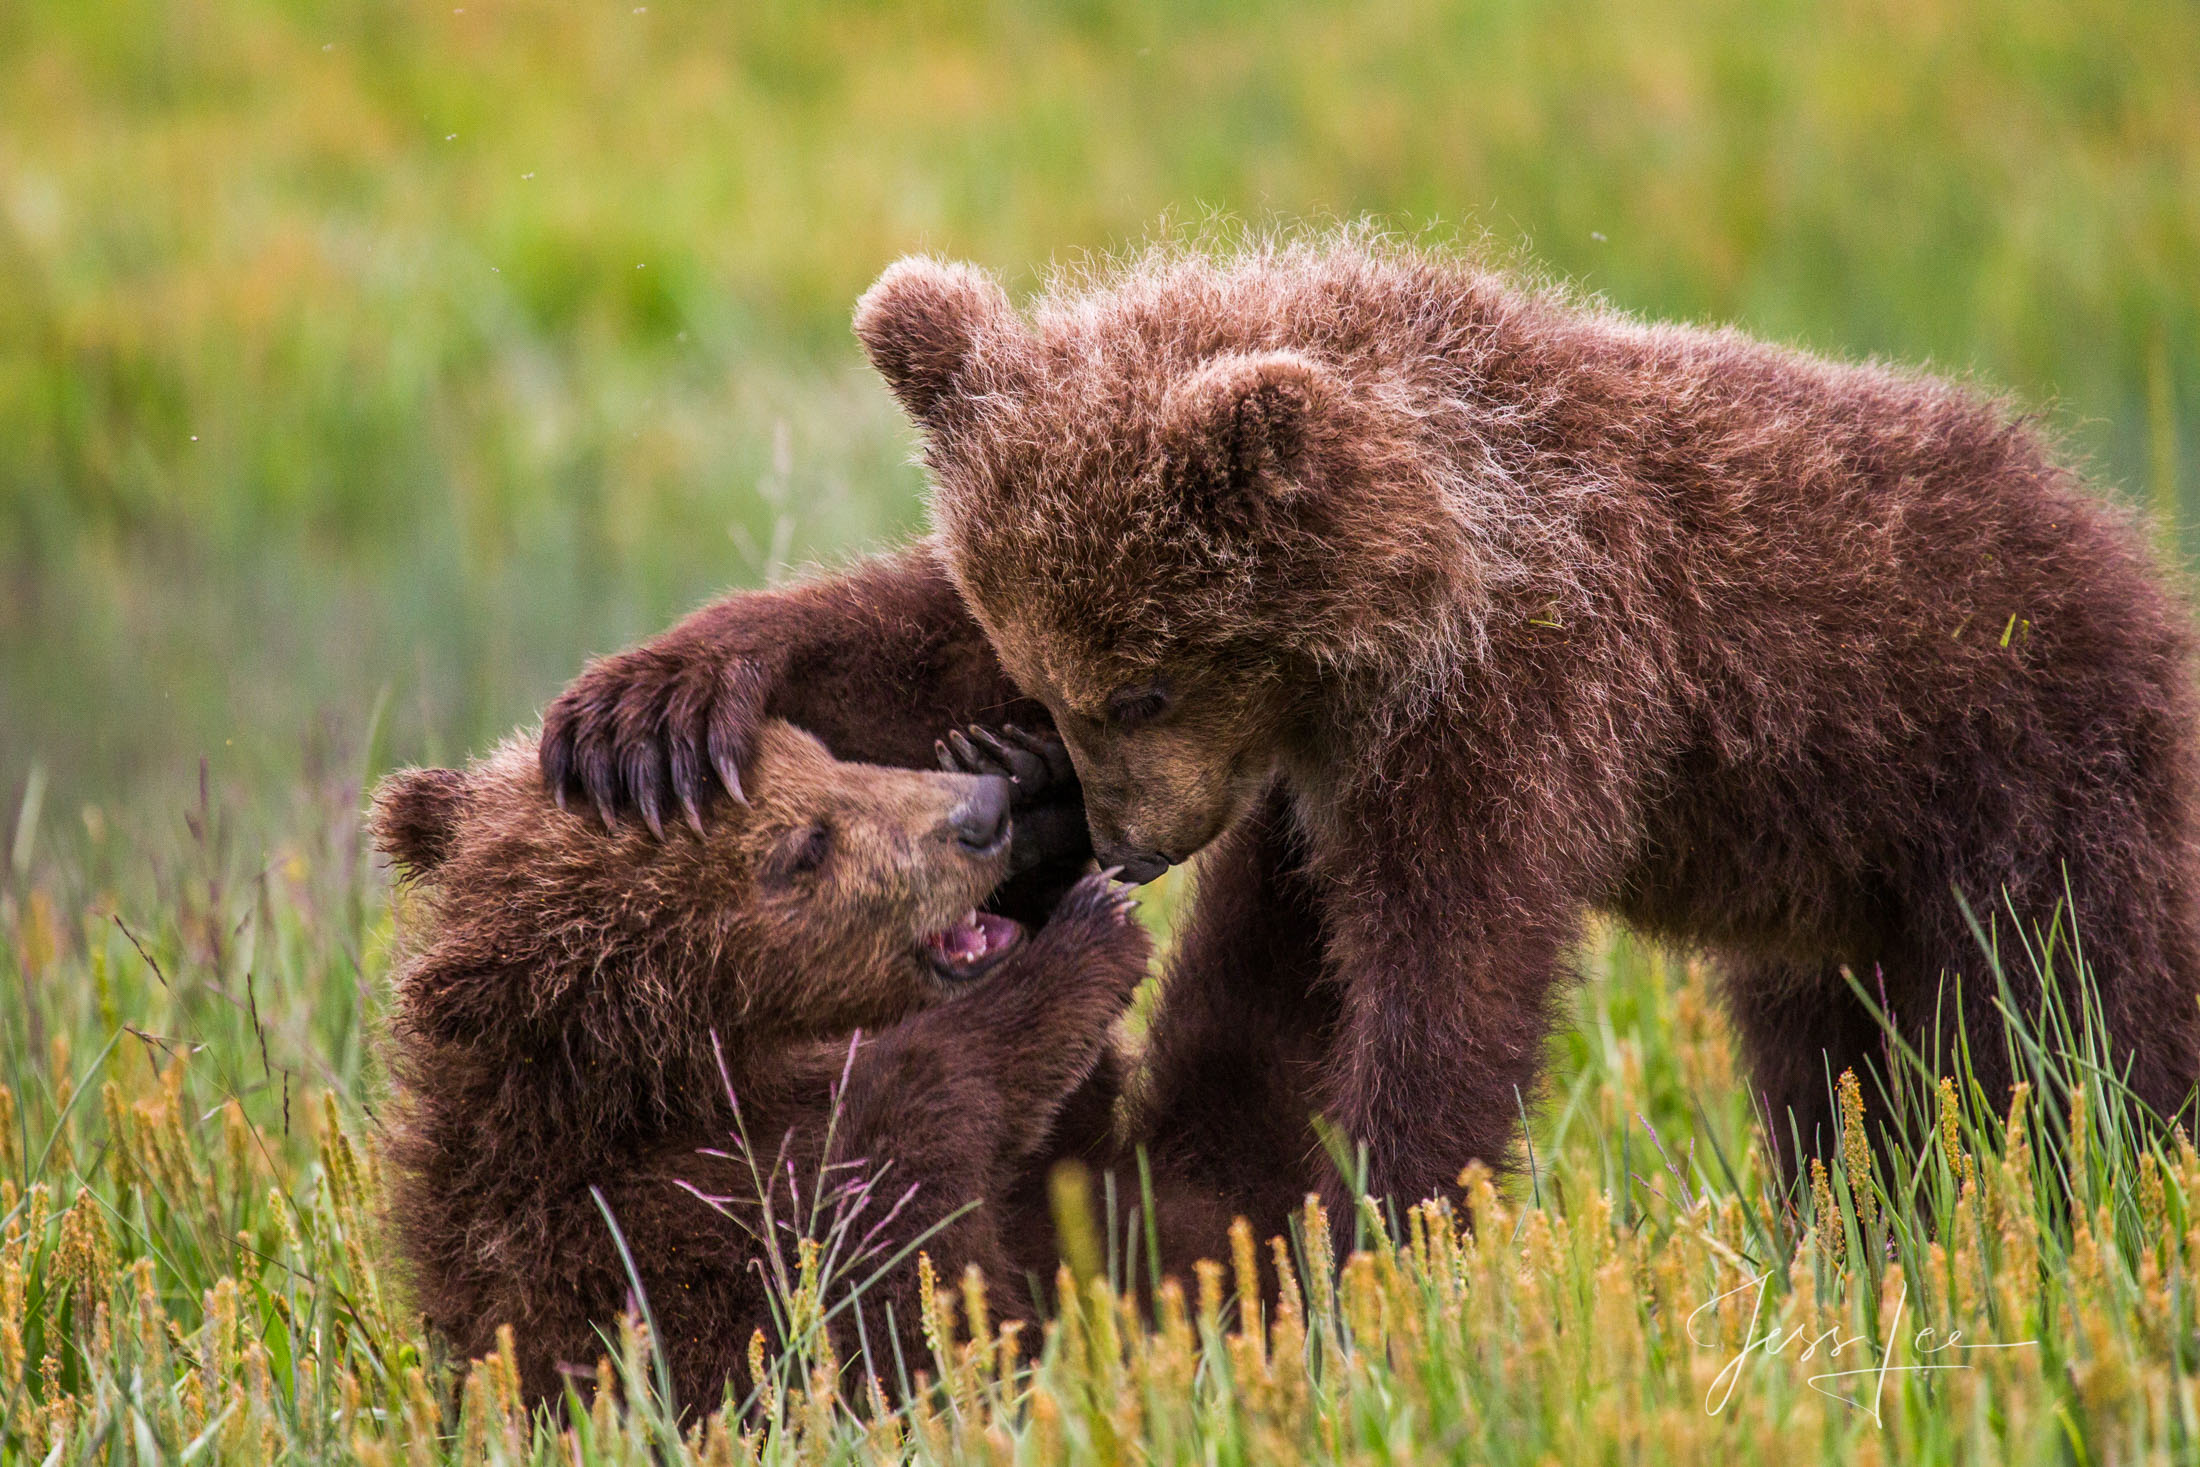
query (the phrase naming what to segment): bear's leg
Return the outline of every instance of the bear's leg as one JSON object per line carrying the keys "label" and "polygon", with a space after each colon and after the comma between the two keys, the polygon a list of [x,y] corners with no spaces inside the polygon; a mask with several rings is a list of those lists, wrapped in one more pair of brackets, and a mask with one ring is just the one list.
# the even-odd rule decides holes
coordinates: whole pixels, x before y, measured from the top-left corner
{"label": "bear's leg", "polygon": [[1321,1107],[1315,1086],[1340,1014],[1335,988],[1323,980],[1324,933],[1318,897],[1303,868],[1303,845],[1284,795],[1277,790],[1200,859],[1190,914],[1171,952],[1135,1093],[1140,1102],[1134,1130],[1148,1145],[1158,1168],[1211,1189],[1264,1236],[1274,1233],[1327,1170],[1310,1120]]}
{"label": "bear's leg", "polygon": [[[1292,789],[1309,840],[1308,869],[1320,884],[1327,978],[1339,991],[1343,1013],[1324,1076],[1325,1113],[1349,1141],[1366,1148],[1369,1191],[1399,1207],[1456,1194],[1468,1162],[1507,1168],[1519,1143],[1523,1112],[1533,1105],[1568,968],[1563,959],[1594,896],[1613,890],[1636,820],[1634,791],[1611,783],[1619,756],[1584,730],[1605,727],[1602,718],[1572,717],[1550,702],[1499,697],[1456,717],[1454,726],[1403,733]],[[1352,1191],[1341,1176],[1323,1189],[1333,1211]]]}
{"label": "bear's leg", "polygon": [[[1967,889],[1995,894],[1959,902],[1944,871],[1904,883],[1908,891],[1948,895],[1914,902],[1882,931],[1883,958],[1852,970],[1873,1004],[1859,1000],[1838,964],[1804,965],[1744,957],[1724,963],[1729,1003],[1776,1153],[1792,1178],[1812,1156],[1829,1157],[1839,1148],[1841,1122],[1830,1089],[1844,1069],[1854,1069],[1863,1087],[1868,1129],[1886,1182],[1898,1186],[1933,1124],[1938,1080],[1963,1073],[1989,1105],[2004,1110],[2019,1077],[2055,1088],[2083,1078],[2097,1097],[2105,1081],[2089,1073],[2080,1012],[2094,1002],[2115,1046],[2107,1061],[2128,1078],[2133,1096],[2158,1113],[2171,1113],[2188,1095],[2200,1027],[2190,994],[2191,939],[2178,919],[2185,903],[2165,898],[2153,879],[2105,880],[2058,875],[2070,863],[2042,858],[2033,870],[1968,876]],[[2013,1050],[2003,1005],[2020,1014],[2034,1042],[2056,1057],[2044,1077]],[[2065,1091],[2034,1101],[2060,1110],[2070,1102]],[[2087,995],[2078,979],[2080,954],[2095,991]],[[1980,942],[1975,920],[1998,956],[2000,973]],[[2060,1017],[2044,1001],[2052,981]]]}
{"label": "bear's leg", "polygon": [[634,813],[654,828],[682,813],[700,830],[704,806],[720,788],[735,797],[758,729],[770,716],[783,718],[814,732],[843,760],[927,768],[940,732],[974,721],[1013,721],[1033,730],[1050,726],[1043,706],[1021,697],[962,601],[933,544],[920,541],[837,574],[775,590],[737,593],[710,604],[643,645],[592,662],[546,709],[539,753],[545,784],[563,802],[592,805],[607,824]]}
{"label": "bear's leg", "polygon": [[[1190,915],[1177,937],[1143,1051],[1127,1075],[1105,1054],[1091,1079],[1065,1103],[1052,1140],[1018,1181],[1002,1224],[1010,1248],[1037,1280],[1051,1279],[1057,1254],[1047,1183],[1052,1164],[1069,1158],[1089,1166],[1101,1187],[1113,1176],[1117,1244],[1134,1263],[1133,1284],[1164,1274],[1186,1279],[1195,1260],[1228,1257],[1232,1219],[1246,1217],[1260,1239],[1288,1232],[1289,1217],[1329,1170],[1310,1120],[1321,1109],[1315,1086],[1339,1015],[1334,989],[1322,980],[1323,938],[1318,903],[1303,868],[1303,846],[1280,789],[1200,857]],[[1119,1127],[1109,1123],[1118,1094],[1131,1102]],[[1147,1237],[1149,1180],[1153,1239]],[[1275,1283],[1263,1264],[1264,1287]]]}
{"label": "bear's leg", "polygon": [[[1572,932],[1551,914],[1561,909],[1555,901],[1536,907],[1494,901],[1486,908],[1465,897],[1456,905],[1430,910],[1403,900],[1339,917],[1332,906],[1331,976],[1343,988],[1343,1020],[1328,1063],[1326,1112],[1348,1139],[1366,1148],[1369,1192],[1402,1206],[1455,1193],[1465,1164],[1477,1160],[1501,1170],[1511,1165],[1524,1109],[1533,1104],[1564,969],[1561,954]],[[1322,1188],[1334,1228],[1349,1234],[1354,1198],[1347,1178],[1332,1176]]]}
{"label": "bear's leg", "polygon": [[[1301,843],[1279,790],[1200,858],[1195,901],[1174,946],[1145,1047],[1126,1074],[1121,1057],[1105,1053],[1091,1078],[1064,1105],[1053,1136],[1018,1181],[1003,1223],[1013,1251],[1038,1278],[1051,1278],[1057,1253],[1046,1182],[1053,1163],[1073,1159],[1114,1180],[1121,1244],[1142,1260],[1147,1250],[1138,1149],[1146,1150],[1161,1271],[1185,1277],[1192,1261],[1227,1256],[1231,1219],[1244,1215],[1262,1238],[1287,1231],[1288,1217],[1326,1170],[1310,1120],[1320,1107],[1313,1086],[1339,1011],[1332,989],[1321,981],[1323,945],[1318,906],[1303,871]],[[1131,1103],[1118,1128],[1115,1101],[1125,1094]]]}
{"label": "bear's leg", "polygon": [[907,1149],[917,1134],[964,1136],[958,1153],[983,1169],[965,1195],[983,1197],[987,1242],[998,1251],[980,1263],[997,1290],[996,1309],[1019,1313],[1028,1302],[1023,1285],[1052,1275],[1053,1237],[1045,1173],[1063,1155],[1102,1159],[1112,1138],[1112,1109],[1121,1081],[1109,1034],[1149,966],[1150,940],[1131,914],[1130,890],[1095,874],[1074,885],[1047,923],[967,996],[916,1015],[883,1037],[862,1081],[880,1119],[869,1128],[883,1150]]}
{"label": "bear's leg", "polygon": [[[1934,991],[1923,987],[1911,1001],[1914,1020],[1894,1001],[1898,1021],[1919,1033],[1918,1046],[1932,1055],[1936,1074],[1953,1074],[1957,1003],[1972,1078],[1991,1105],[2006,1108],[2013,1081],[2027,1077],[2032,1066],[2012,1054],[2001,1003],[2016,1009],[2033,1038],[2053,1053],[2075,1052],[2055,1065],[2068,1080],[2085,1079],[2097,1103],[2107,1079],[2086,1074],[2088,1059],[2107,1065],[2134,1098],[2159,1117],[2175,1117],[2188,1105],[2200,1059],[2200,937],[2195,937],[2190,882],[2172,858],[2116,860],[2116,851],[2046,862],[2025,881],[1968,883],[1997,895],[1971,898],[1969,917],[1952,898],[1919,914],[1904,944],[1912,972],[1961,975],[1946,980],[1939,1052],[1930,1049]],[[2098,1053],[2103,1033],[2086,1040],[2083,1022],[2090,1008],[2109,1041],[2107,1054]],[[1999,960],[2000,980],[1971,923],[1983,926]],[[2048,1006],[2044,989],[2051,982],[2057,1002]]]}
{"label": "bear's leg", "polygon": [[[1750,1072],[1754,1106],[1782,1170],[1792,1181],[1812,1158],[1832,1158],[1840,1149],[1841,1120],[1834,1097],[1834,1086],[1843,1071],[1854,1069],[1870,1105],[1877,1107],[1882,1096],[1876,1077],[1886,1063],[1883,1030],[1850,987],[1839,964],[1808,965],[1754,956],[1727,955],[1720,963],[1728,1009]],[[1880,975],[1876,969],[1858,976],[1869,986]]]}

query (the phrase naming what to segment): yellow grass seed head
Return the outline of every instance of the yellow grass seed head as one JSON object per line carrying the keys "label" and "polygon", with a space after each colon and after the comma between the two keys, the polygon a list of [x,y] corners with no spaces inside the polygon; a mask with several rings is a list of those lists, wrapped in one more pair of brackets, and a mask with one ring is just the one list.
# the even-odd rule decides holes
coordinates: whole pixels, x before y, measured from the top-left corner
{"label": "yellow grass seed head", "polygon": [[922,1335],[940,1369],[944,1372],[951,1370],[954,1338],[954,1302],[952,1296],[939,1286],[937,1273],[928,1252],[920,1250],[918,1257],[918,1272]]}
{"label": "yellow grass seed head", "polygon": [[[758,1393],[764,1419],[770,1421],[778,1419],[778,1406],[775,1378],[767,1363],[768,1342],[762,1328],[752,1332],[747,1351],[747,1361],[753,1386]],[[928,1262],[920,1253],[920,1268],[928,1268]]]}
{"label": "yellow grass seed head", "polygon": [[2137,1196],[2141,1219],[2141,1236],[2157,1249],[2168,1237],[2170,1225],[2164,1176],[2156,1156],[2150,1151],[2140,1155]]}
{"label": "yellow grass seed head", "polygon": [[1197,1288],[1199,1330],[1203,1339],[1219,1335],[1224,1271],[1221,1265],[1209,1259],[1199,1259],[1194,1266]]}
{"label": "yellow grass seed head", "polygon": [[26,1270],[19,1249],[11,1248],[0,1254],[0,1386],[12,1399],[25,1385],[26,1347],[24,1332],[27,1296]]}
{"label": "yellow grass seed head", "polygon": [[79,1187],[74,1203],[62,1217],[60,1236],[51,1264],[53,1279],[61,1285],[75,1285],[80,1300],[88,1302],[95,1292],[104,1292],[114,1267],[114,1251],[102,1210],[88,1188]]}
{"label": "yellow grass seed head", "polygon": [[1249,1342],[1255,1361],[1265,1361],[1265,1331],[1262,1324],[1262,1293],[1253,1233],[1249,1220],[1240,1216],[1233,1220],[1229,1232],[1232,1266],[1239,1310],[1239,1336]]}
{"label": "yellow grass seed head", "polygon": [[1061,1409],[1051,1392],[1042,1389],[1034,1392],[1031,1402],[1031,1439],[1033,1446],[1032,1460],[1041,1463],[1056,1463],[1068,1460],[1064,1439]]}
{"label": "yellow grass seed head", "polygon": [[880,1461],[901,1461],[905,1455],[905,1441],[901,1417],[893,1411],[877,1375],[866,1372],[865,1377],[868,1420],[866,1426],[866,1436],[874,1456]]}
{"label": "yellow grass seed head", "polygon": [[226,1172],[230,1187],[239,1194],[254,1177],[256,1152],[251,1128],[240,1102],[232,1096],[223,1109],[223,1128]]}
{"label": "yellow grass seed head", "polygon": [[1969,1155],[1961,1148],[1960,1101],[1956,1085],[1951,1078],[1944,1077],[1938,1082],[1940,1137],[1946,1163],[1959,1185],[1968,1182],[1973,1174],[1973,1164]]}
{"label": "yellow grass seed head", "polygon": [[32,981],[40,979],[57,958],[62,946],[61,927],[52,898],[43,886],[35,886],[29,893],[18,928],[18,953],[25,976]]}
{"label": "yellow grass seed head", "polygon": [[1865,1104],[1860,1083],[1853,1069],[1845,1069],[1837,1082],[1837,1096],[1842,1119],[1842,1154],[1859,1229],[1868,1242],[1876,1230],[1877,1214],[1872,1189],[1872,1153],[1865,1122]]}
{"label": "yellow grass seed head", "polygon": [[2070,1140],[2069,1176],[2073,1193],[2083,1188],[2087,1158],[2089,1123],[2086,1086],[2081,1082],[2073,1087],[2070,1098],[2068,1129]]}
{"label": "yellow grass seed head", "polygon": [[[734,1442],[735,1434],[730,1427],[726,1412],[722,1411],[711,1415],[705,1429],[701,1450],[697,1457],[702,1467],[734,1467],[736,1460]],[[581,1460],[577,1449],[571,1453],[573,1460]]]}
{"label": "yellow grass seed head", "polygon": [[1277,1320],[1281,1322],[1288,1320],[1304,1331],[1304,1307],[1298,1277],[1293,1265],[1287,1240],[1279,1235],[1270,1238],[1270,1250],[1278,1280]]}
{"label": "yellow grass seed head", "polygon": [[1374,1254],[1356,1253],[1347,1262],[1343,1271],[1340,1288],[1343,1312],[1356,1346],[1364,1351],[1380,1351],[1385,1335],[1386,1314]]}
{"label": "yellow grass seed head", "polygon": [[989,1345],[993,1339],[986,1283],[982,1269],[975,1263],[966,1264],[961,1281],[963,1311],[969,1338],[973,1344]]}
{"label": "yellow grass seed head", "polygon": [[19,1122],[17,1101],[12,1089],[0,1083],[0,1172],[12,1177],[21,1173],[24,1163],[19,1140]]}
{"label": "yellow grass seed head", "polygon": [[1813,1157],[1810,1164],[1812,1202],[1818,1249],[1830,1269],[1840,1270],[1845,1256],[1845,1230],[1832,1192],[1828,1171],[1822,1159]]}
{"label": "yellow grass seed head", "polygon": [[1101,1274],[1104,1256],[1094,1206],[1091,1173],[1082,1165],[1073,1161],[1061,1161],[1048,1174],[1048,1194],[1051,1213],[1064,1258],[1080,1286]]}
{"label": "yellow grass seed head", "polygon": [[53,1082],[55,1125],[46,1155],[46,1166],[50,1175],[69,1176],[76,1170],[70,1135],[69,1114],[75,1091],[75,1083],[70,1071],[70,1040],[66,1030],[53,1034],[50,1046],[50,1074]]}
{"label": "yellow grass seed head", "polygon": [[516,1338],[512,1324],[503,1323],[498,1326],[495,1337],[495,1371],[491,1381],[495,1392],[494,1404],[500,1417],[507,1423],[525,1414],[520,1391],[521,1376],[516,1356]]}
{"label": "yellow grass seed head", "polygon": [[[117,1187],[125,1192],[137,1182],[132,1163],[130,1111],[119,1084],[111,1079],[102,1084],[101,1095],[102,1114],[109,1141],[109,1165]],[[5,1150],[6,1142],[0,1140],[0,1150]]]}
{"label": "yellow grass seed head", "polygon": [[1334,1291],[1336,1274],[1327,1215],[1318,1195],[1309,1193],[1303,1205],[1301,1220],[1306,1260],[1306,1287],[1311,1329],[1332,1328],[1335,1320]]}

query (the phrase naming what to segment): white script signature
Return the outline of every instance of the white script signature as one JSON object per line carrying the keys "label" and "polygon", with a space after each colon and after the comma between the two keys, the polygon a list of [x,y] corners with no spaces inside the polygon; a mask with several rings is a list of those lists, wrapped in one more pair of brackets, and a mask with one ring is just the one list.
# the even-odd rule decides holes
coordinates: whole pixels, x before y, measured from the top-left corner
{"label": "white script signature", "polygon": [[[1803,1324],[1784,1332],[1777,1325],[1759,1337],[1757,1327],[1763,1312],[1768,1275],[1759,1275],[1706,1301],[1688,1316],[1686,1329],[1693,1344],[1708,1349],[1719,1342],[1698,1337],[1697,1318],[1724,1301],[1746,1291],[1754,1291],[1752,1314],[1741,1349],[1725,1364],[1705,1394],[1706,1414],[1719,1415],[1729,1402],[1750,1355],[1778,1358],[1801,1344],[1796,1363],[1811,1363],[1823,1346],[1827,1364],[1839,1359],[1845,1349],[1857,1348],[1868,1359],[1872,1347],[1867,1335],[1844,1335],[1837,1325],[1812,1336]],[[1819,1393],[1867,1412],[1882,1427],[1881,1404],[1888,1375],[1972,1369],[1971,1365],[1956,1357],[1962,1352],[2035,1347],[2037,1340],[1998,1343],[1966,1343],[1961,1330],[1949,1330],[1943,1339],[1939,1331],[1927,1326],[1916,1331],[1910,1345],[1915,1356],[1930,1357],[1925,1364],[1892,1365],[1890,1353],[1882,1353],[1877,1363],[1850,1369],[1830,1370],[1807,1376],[1805,1383]],[[1885,1337],[1890,1341],[1898,1339],[1907,1299],[1907,1282],[1902,1283]],[[1851,1381],[1871,1377],[1869,1399],[1827,1388],[1827,1382]]]}

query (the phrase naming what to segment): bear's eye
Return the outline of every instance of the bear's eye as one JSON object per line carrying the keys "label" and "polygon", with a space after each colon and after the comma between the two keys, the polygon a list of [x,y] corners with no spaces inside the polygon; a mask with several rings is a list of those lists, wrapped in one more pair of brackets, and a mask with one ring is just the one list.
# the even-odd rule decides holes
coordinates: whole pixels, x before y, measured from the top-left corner
{"label": "bear's eye", "polygon": [[1110,695],[1107,702],[1107,717],[1119,729],[1133,729],[1156,721],[1170,710],[1173,700],[1171,692],[1164,681],[1157,681],[1121,688]]}
{"label": "bear's eye", "polygon": [[780,880],[788,880],[817,871],[826,861],[830,853],[832,841],[832,828],[821,820],[806,827],[789,832],[779,843],[769,864],[769,875]]}

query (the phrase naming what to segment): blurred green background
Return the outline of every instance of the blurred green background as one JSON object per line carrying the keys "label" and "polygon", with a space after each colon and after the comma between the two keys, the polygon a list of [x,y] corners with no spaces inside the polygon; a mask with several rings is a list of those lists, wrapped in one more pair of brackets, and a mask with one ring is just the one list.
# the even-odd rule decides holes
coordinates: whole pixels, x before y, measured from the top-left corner
{"label": "blurred green background", "polygon": [[457,757],[531,715],[590,654],[638,639],[711,593],[903,537],[923,515],[910,438],[845,329],[854,296],[895,255],[924,248],[983,261],[1027,289],[1047,263],[1220,213],[1255,223],[1361,216],[1566,276],[1638,313],[1719,320],[1840,354],[1929,360],[2039,403],[2104,482],[2173,521],[2200,484],[2200,10],[2160,0],[1549,5],[1127,3],[867,4],[321,4],[255,0],[11,0],[0,7],[0,795],[8,818],[39,767],[51,826],[185,796],[205,755],[219,784],[253,790],[357,760],[373,728],[377,761]]}

